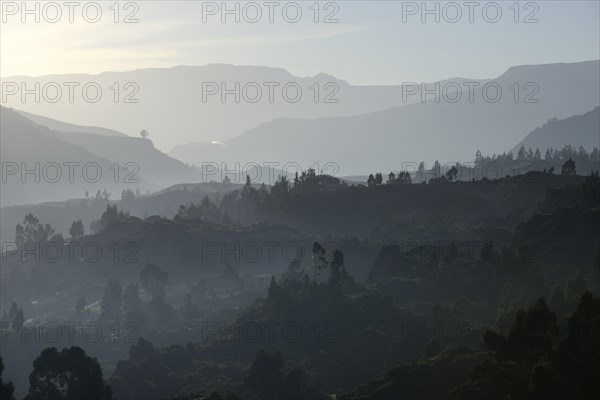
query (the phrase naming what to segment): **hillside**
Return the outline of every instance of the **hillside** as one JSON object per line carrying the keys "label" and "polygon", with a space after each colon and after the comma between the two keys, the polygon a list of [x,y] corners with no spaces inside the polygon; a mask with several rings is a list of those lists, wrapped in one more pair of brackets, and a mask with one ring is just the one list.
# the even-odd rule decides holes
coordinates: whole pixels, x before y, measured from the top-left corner
{"label": "hillside", "polygon": [[600,149],[600,107],[596,107],[591,111],[564,119],[548,121],[542,126],[535,129],[531,132],[520,142],[510,150],[515,156],[522,146],[526,149],[532,148],[534,150],[539,148],[543,155],[547,148],[561,149],[564,145],[570,145],[577,150],[580,146],[589,151],[595,147]]}
{"label": "hillside", "polygon": [[[112,193],[119,193],[126,188],[146,190],[155,188],[139,175],[131,174],[132,170],[125,170],[122,163],[116,169],[113,162],[88,150],[83,146],[59,139],[56,133],[45,127],[37,124],[14,111],[0,106],[2,146],[0,152],[3,163],[3,172],[6,176],[2,183],[1,200],[2,207],[17,203],[24,204],[37,202],[62,200],[66,198],[82,197],[86,191],[93,195],[99,190],[106,190]],[[126,181],[125,176],[131,176],[130,183]],[[28,174],[25,170],[34,172]]]}
{"label": "hillside", "polygon": [[128,137],[124,133],[109,129],[93,126],[86,126],[71,124],[54,119],[38,115],[23,111],[15,110],[20,114],[32,121],[40,125],[45,126],[54,131],[62,132],[85,133],[109,136]]}
{"label": "hillside", "polygon": [[[107,189],[113,197],[118,199],[122,190],[126,188],[143,192],[158,190],[182,182],[200,182],[203,175],[197,170],[157,150],[149,139],[129,137],[118,132],[96,128],[81,127],[83,131],[78,131],[79,126],[29,114],[2,107],[2,160],[8,162],[23,163],[29,169],[34,168],[35,162],[40,164],[40,174],[49,163],[79,162],[82,166],[88,163],[95,162],[102,166],[103,181],[90,184],[94,179],[83,178],[81,168],[77,171],[80,176],[71,182],[64,176],[55,183],[41,176],[41,184],[46,186],[39,192],[26,179],[23,185],[20,179],[8,179],[6,189],[2,194],[2,206],[36,202],[59,201],[74,198],[82,198],[86,191],[93,195],[99,189]],[[117,163],[121,171],[117,176],[114,164]],[[63,166],[61,173],[68,174],[68,167]],[[49,127],[69,130],[58,131]],[[37,123],[24,116],[31,116]]]}

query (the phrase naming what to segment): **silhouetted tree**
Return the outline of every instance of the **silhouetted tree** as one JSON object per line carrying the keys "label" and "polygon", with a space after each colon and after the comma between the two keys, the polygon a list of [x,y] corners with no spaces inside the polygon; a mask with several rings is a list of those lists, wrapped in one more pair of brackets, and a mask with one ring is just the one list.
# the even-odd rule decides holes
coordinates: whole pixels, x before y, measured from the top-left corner
{"label": "silhouetted tree", "polygon": [[14,398],[13,393],[15,388],[13,382],[9,381],[5,383],[4,382],[2,378],[2,374],[4,370],[4,366],[3,364],[2,357],[0,357],[0,399],[5,400],[14,400]]}
{"label": "silhouetted tree", "polygon": [[374,178],[373,174],[370,174],[368,178],[367,183],[368,187],[371,187],[375,185],[375,176]]}
{"label": "silhouetted tree", "polygon": [[269,299],[275,302],[276,303],[278,303],[281,297],[281,294],[279,286],[278,286],[274,276],[272,276],[271,279],[269,287],[268,292]]}
{"label": "silhouetted tree", "polygon": [[280,175],[272,187],[270,193],[272,201],[275,205],[282,204],[286,202],[289,197],[289,183],[286,176]]}
{"label": "silhouetted tree", "polygon": [[526,157],[526,151],[524,147],[524,145],[522,145],[518,151],[517,158],[519,160],[524,160]]}
{"label": "silhouetted tree", "polygon": [[8,315],[4,319],[3,317],[3,322],[10,324],[13,330],[20,331],[25,321],[24,314],[22,308],[18,306],[16,302],[12,302]]}
{"label": "silhouetted tree", "polygon": [[575,175],[576,173],[576,165],[572,158],[569,158],[562,166],[561,170],[561,174],[564,175]]}
{"label": "silhouetted tree", "polygon": [[387,183],[389,184],[393,184],[394,183],[396,179],[396,175],[392,172],[391,171],[388,175],[388,179]]}
{"label": "silhouetted tree", "polygon": [[315,282],[317,279],[317,275],[320,270],[325,268],[325,262],[326,250],[318,242],[314,242],[312,248],[313,259],[315,270]]}
{"label": "silhouetted tree", "polygon": [[130,283],[123,292],[122,301],[122,310],[125,320],[129,322],[134,322],[138,325],[143,327],[147,324],[148,318],[144,311],[144,307],[139,295],[139,290],[137,285]]}
{"label": "silhouetted tree", "polygon": [[339,289],[342,277],[342,271],[344,268],[344,256],[342,252],[336,249],[333,254],[332,260],[330,264],[330,275],[328,283],[332,288]]}
{"label": "silhouetted tree", "polygon": [[477,150],[475,156],[475,162],[477,165],[483,162],[483,158],[482,154],[480,150]]}
{"label": "silhouetted tree", "polygon": [[38,218],[31,213],[28,213],[24,218],[23,225],[17,223],[16,229],[15,242],[20,245],[28,246],[37,243],[43,243],[47,242],[54,232],[54,230],[49,223],[44,225],[40,223]]}
{"label": "silhouetted tree", "polygon": [[421,161],[419,164],[418,169],[415,175],[415,177],[416,181],[420,183],[426,181],[426,174],[425,167],[425,163]]}
{"label": "silhouetted tree", "polygon": [[519,310],[514,323],[506,337],[491,330],[486,331],[484,335],[484,341],[491,353],[492,357],[485,360],[474,368],[469,379],[466,383],[455,390],[455,397],[459,399],[503,398],[520,398],[524,399],[553,398],[552,392],[556,390],[557,384],[554,369],[551,364],[554,342],[559,333],[556,315],[549,310],[543,298],[541,298],[526,310]]}
{"label": "silhouetted tree", "polygon": [[409,172],[407,171],[400,171],[396,179],[396,182],[402,184],[411,184],[412,182],[411,176]]}
{"label": "silhouetted tree", "polygon": [[108,400],[113,399],[111,389],[104,381],[101,368],[97,360],[86,355],[83,349],[77,347],[65,348],[59,352],[55,347],[44,349],[33,363],[33,370],[29,377],[30,386],[26,400],[50,399],[97,400]]}
{"label": "silhouetted tree", "polygon": [[84,227],[81,219],[79,220],[74,220],[72,224],[70,229],[69,230],[69,234],[72,240],[76,240],[79,239],[84,236]]}
{"label": "silhouetted tree", "polygon": [[600,367],[600,299],[593,296],[589,291],[581,296],[578,306],[568,322],[568,336],[559,344],[555,362],[559,377],[563,379],[562,383],[561,398],[585,399],[597,397],[600,392],[600,380],[596,378]]}
{"label": "silhouetted tree", "polygon": [[[101,231],[111,223],[115,221],[124,220],[130,217],[129,212],[125,212],[119,211],[116,204],[112,206],[108,203],[105,211],[101,216],[100,220],[93,221],[90,224],[90,228],[92,232],[97,233]],[[108,202],[108,199],[104,200]]]}
{"label": "silhouetted tree", "polygon": [[441,175],[441,165],[438,160],[435,160],[433,168],[434,178],[439,178]]}
{"label": "silhouetted tree", "polygon": [[133,191],[130,189],[123,189],[121,193],[121,201],[125,202],[132,201],[135,199],[135,195]]}
{"label": "silhouetted tree", "polygon": [[446,175],[447,179],[451,182],[456,178],[458,174],[458,168],[457,170],[456,166],[453,166],[447,171]]}

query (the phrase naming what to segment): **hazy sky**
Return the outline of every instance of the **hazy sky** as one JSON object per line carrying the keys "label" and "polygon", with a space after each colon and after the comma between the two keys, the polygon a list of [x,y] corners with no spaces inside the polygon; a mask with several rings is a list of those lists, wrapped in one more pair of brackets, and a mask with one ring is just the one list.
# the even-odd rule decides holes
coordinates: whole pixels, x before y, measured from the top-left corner
{"label": "hazy sky", "polygon": [[[102,14],[95,23],[86,21],[82,15],[85,4],[89,21],[97,20],[95,6],[83,1],[72,11],[74,22],[69,22],[69,9],[59,0],[60,18],[55,7],[39,5],[39,22],[34,21],[35,15],[22,15],[21,2],[2,1],[0,76],[93,73],[181,65],[204,65],[210,63],[225,63],[282,67],[299,76],[312,76],[323,71],[354,84],[391,84],[409,81],[429,81],[459,76],[473,78],[494,78],[513,65],[580,61],[600,58],[599,1],[554,1],[520,2],[516,8],[513,1],[502,1],[492,4],[473,2],[472,9],[463,2],[428,2],[428,9],[438,8],[439,23],[435,14],[423,15],[420,2],[380,1],[351,1],[321,2],[316,23],[314,1],[298,1],[303,14],[296,19],[296,4],[288,5],[284,14],[284,1],[270,8],[262,0],[244,8],[245,2],[238,2],[240,22],[236,24],[234,15],[222,15],[221,2],[160,1],[120,2],[118,17],[110,7],[114,1],[100,2]],[[125,16],[131,15],[138,23],[124,23]],[[324,23],[325,16],[331,15],[338,23]],[[262,15],[257,23],[248,22],[256,18],[258,8]],[[269,10],[273,10],[273,22],[269,21]],[[229,9],[236,7],[236,2],[228,2]],[[35,1],[27,6],[33,11]],[[502,14],[497,18],[497,4]],[[523,21],[538,19],[532,24]]]}

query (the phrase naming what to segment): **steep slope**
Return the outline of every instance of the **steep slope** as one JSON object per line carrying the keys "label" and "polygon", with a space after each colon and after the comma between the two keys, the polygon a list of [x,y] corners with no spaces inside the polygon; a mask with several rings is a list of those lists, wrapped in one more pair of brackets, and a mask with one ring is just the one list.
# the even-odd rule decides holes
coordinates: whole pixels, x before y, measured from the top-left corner
{"label": "steep slope", "polygon": [[113,161],[98,156],[89,151],[85,147],[64,141],[57,137],[56,133],[29,120],[11,109],[0,107],[1,131],[0,156],[2,160],[2,187],[0,198],[2,206],[64,199],[83,196],[86,191],[92,194],[103,189],[115,194],[126,188],[147,190],[156,188],[147,183],[137,174],[131,174],[131,169],[125,170],[122,164],[115,166]]}

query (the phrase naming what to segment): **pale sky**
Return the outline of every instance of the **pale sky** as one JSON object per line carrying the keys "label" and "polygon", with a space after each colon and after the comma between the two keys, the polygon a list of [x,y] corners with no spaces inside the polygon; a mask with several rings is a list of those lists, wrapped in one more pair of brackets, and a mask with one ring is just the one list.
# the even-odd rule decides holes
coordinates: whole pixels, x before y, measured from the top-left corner
{"label": "pale sky", "polygon": [[[496,18],[496,6],[476,1],[470,23],[469,9],[462,1],[456,2],[462,15],[455,24],[457,8],[438,1],[440,23],[435,22],[436,15],[422,15],[421,2],[381,1],[340,1],[319,3],[318,23],[314,21],[315,15],[314,1],[298,1],[303,14],[295,24],[284,19],[283,8],[286,2],[280,2],[273,10],[274,22],[269,22],[269,8],[263,0],[256,3],[263,15],[257,23],[246,22],[256,17],[256,9],[239,2],[239,24],[234,21],[235,15],[226,15],[226,23],[221,22],[221,2],[159,1],[121,2],[117,24],[112,1],[99,2],[102,14],[97,23],[86,22],[82,14],[83,6],[91,2],[79,2],[73,13],[74,22],[69,22],[69,9],[59,0],[61,16],[56,23],[49,22],[57,18],[56,9],[40,3],[40,23],[34,22],[35,15],[22,15],[21,2],[2,1],[2,22],[0,30],[0,76],[93,73],[182,65],[204,65],[212,63],[281,67],[298,76],[313,76],[319,73],[327,73],[357,85],[397,84],[408,81],[431,81],[453,77],[494,78],[513,65],[584,61],[600,58],[600,9],[598,1],[554,1],[520,2],[516,8],[513,1],[498,1],[502,15]],[[296,15],[294,5],[288,6],[286,17],[291,21]],[[89,20],[95,19],[95,7],[87,6]],[[131,13],[138,23],[123,23],[123,19]],[[324,23],[323,19],[330,14],[338,23]],[[537,23],[523,23],[526,18],[537,19]],[[212,5],[219,7],[214,16],[210,13]],[[33,10],[36,2],[29,2],[28,7]],[[437,3],[431,2],[426,6],[433,9]],[[236,2],[229,2],[228,7],[234,8]]]}

